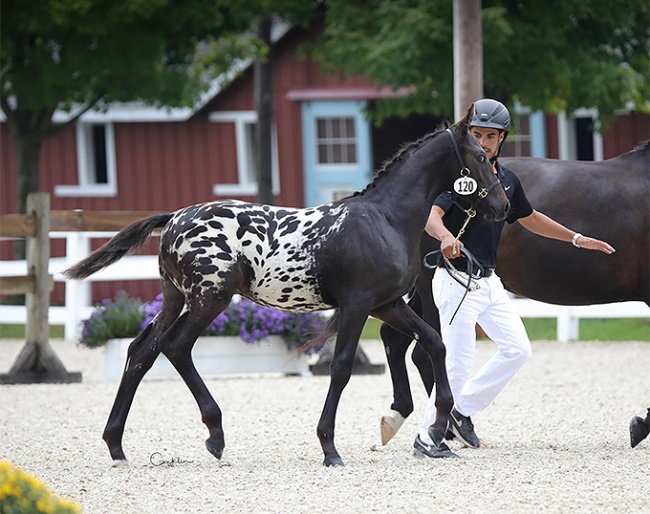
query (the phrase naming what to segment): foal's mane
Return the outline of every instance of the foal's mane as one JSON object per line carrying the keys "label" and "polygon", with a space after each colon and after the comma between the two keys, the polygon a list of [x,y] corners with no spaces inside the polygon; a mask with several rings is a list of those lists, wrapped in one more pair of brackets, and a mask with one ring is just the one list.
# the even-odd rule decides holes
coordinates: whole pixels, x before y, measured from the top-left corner
{"label": "foal's mane", "polygon": [[404,143],[393,156],[385,161],[382,165],[375,173],[372,182],[365,187],[362,191],[354,193],[354,196],[362,195],[369,189],[375,187],[376,183],[389,172],[395,163],[411,156],[426,143],[432,139],[440,133],[448,128],[450,124],[447,120],[443,120],[434,130],[429,132],[420,138],[414,141]]}

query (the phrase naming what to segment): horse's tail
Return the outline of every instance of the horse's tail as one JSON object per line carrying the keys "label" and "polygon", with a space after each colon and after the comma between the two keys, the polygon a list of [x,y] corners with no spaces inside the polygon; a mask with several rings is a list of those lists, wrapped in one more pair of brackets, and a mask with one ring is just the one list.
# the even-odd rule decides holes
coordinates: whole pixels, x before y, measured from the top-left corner
{"label": "horse's tail", "polygon": [[83,279],[118,261],[127,254],[131,254],[141,247],[153,231],[166,225],[172,217],[171,213],[151,216],[130,225],[122,230],[106,243],[79,262],[62,273],[68,279]]}
{"label": "horse's tail", "polygon": [[323,344],[338,332],[339,318],[339,311],[337,308],[325,326],[318,333],[315,337],[309,340],[299,347],[296,351],[298,355],[304,354],[312,348]]}

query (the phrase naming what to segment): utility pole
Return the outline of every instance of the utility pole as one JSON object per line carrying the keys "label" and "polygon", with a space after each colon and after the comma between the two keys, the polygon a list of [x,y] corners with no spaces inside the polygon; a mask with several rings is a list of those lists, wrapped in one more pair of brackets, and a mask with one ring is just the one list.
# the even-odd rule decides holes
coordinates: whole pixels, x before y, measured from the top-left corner
{"label": "utility pole", "polygon": [[455,120],[461,119],[470,105],[475,101],[483,97],[483,56],[481,6],[481,0],[453,0],[453,50],[454,72],[454,116]]}

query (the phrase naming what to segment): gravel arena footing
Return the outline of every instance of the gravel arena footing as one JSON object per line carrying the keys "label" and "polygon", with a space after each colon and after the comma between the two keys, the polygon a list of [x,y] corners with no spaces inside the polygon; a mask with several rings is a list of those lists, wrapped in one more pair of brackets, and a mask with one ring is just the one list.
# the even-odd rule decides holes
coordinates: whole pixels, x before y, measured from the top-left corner
{"label": "gravel arena footing", "polygon": [[[191,394],[180,379],[144,380],[137,392],[125,429],[124,446],[131,467],[113,468],[101,435],[118,386],[104,381],[103,349],[84,349],[73,342],[54,340],[51,344],[69,371],[81,371],[84,379],[78,384],[0,385],[0,456],[41,479],[52,491],[77,501],[85,513],[341,513],[399,512],[518,513],[650,513],[650,437],[631,449],[628,425],[634,415],[644,416],[650,404],[650,342],[574,342],[533,341],[533,357],[488,409],[472,418],[484,445],[476,450],[449,444],[462,458],[427,460],[412,456],[411,449],[428,398],[410,361],[408,365],[416,408],[393,440],[383,447],[380,440],[379,418],[389,411],[393,393],[389,375],[353,375],[342,396],[337,415],[336,443],[346,467],[326,469],[315,429],[330,385],[328,376],[296,377],[273,375],[247,375],[207,377],[205,382],[222,409],[226,446],[221,462],[212,457],[203,446],[208,434]],[[0,374],[8,370],[24,342],[1,340]],[[371,362],[385,363],[380,341],[363,341],[363,347]],[[477,368],[496,350],[487,340],[477,344]]]}

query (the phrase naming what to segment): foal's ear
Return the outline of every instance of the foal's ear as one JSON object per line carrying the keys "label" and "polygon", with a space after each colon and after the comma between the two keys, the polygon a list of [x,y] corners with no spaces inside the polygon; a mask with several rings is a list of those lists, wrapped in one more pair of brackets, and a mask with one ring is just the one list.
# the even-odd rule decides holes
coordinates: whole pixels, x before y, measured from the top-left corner
{"label": "foal's ear", "polygon": [[469,107],[466,114],[464,118],[457,123],[460,133],[464,134],[468,132],[470,128],[471,121],[474,115],[474,102]]}

